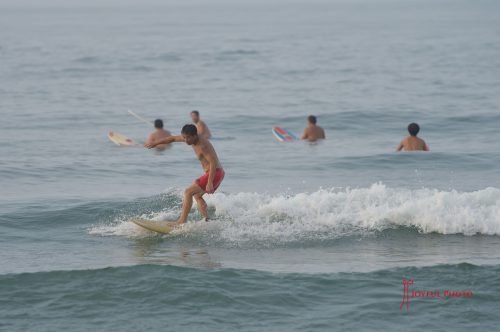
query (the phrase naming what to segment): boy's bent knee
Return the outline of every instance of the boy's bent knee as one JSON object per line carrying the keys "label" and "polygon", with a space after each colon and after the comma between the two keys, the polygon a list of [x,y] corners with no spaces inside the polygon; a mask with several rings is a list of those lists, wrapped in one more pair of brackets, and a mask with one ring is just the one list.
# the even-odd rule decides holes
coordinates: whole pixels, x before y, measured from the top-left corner
{"label": "boy's bent knee", "polygon": [[186,188],[184,192],[185,195],[191,196],[195,196],[195,190],[191,187],[187,188]]}
{"label": "boy's bent knee", "polygon": [[185,189],[184,194],[186,195],[193,196],[196,198],[199,196],[200,199],[203,194],[202,189],[196,184],[194,184],[189,187]]}

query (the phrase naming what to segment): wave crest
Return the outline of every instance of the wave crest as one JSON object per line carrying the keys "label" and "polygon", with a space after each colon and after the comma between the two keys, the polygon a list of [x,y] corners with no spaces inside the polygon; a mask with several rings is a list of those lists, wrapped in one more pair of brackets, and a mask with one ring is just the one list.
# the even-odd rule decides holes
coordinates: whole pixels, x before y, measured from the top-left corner
{"label": "wave crest", "polygon": [[[422,233],[458,234],[471,235],[479,234],[492,235],[500,235],[500,189],[490,188],[472,192],[442,191],[435,189],[420,189],[416,190],[391,188],[379,183],[366,188],[322,189],[312,193],[284,194],[239,193],[233,194],[218,193],[207,197],[208,204],[215,207],[215,214],[218,220],[208,227],[201,223],[188,223],[182,233],[186,237],[204,238],[212,242],[216,240],[239,245],[246,243],[270,244],[325,240],[330,240],[345,236],[373,234],[374,232],[405,227],[416,229]],[[93,234],[112,235],[128,235],[133,236],[146,234],[140,228],[120,220],[117,224],[93,229]],[[158,220],[170,218],[178,211],[178,206],[168,206],[160,211],[154,212],[148,216]],[[190,219],[200,220],[196,211],[195,217]]]}

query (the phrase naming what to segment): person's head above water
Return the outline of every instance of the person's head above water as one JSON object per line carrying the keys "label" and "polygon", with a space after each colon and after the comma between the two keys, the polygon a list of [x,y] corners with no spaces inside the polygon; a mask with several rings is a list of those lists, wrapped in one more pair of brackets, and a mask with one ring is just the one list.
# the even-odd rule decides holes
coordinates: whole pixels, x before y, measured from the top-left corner
{"label": "person's head above water", "polygon": [[191,113],[191,117],[194,123],[197,123],[199,121],[200,115],[199,116],[199,111],[195,110],[194,109]]}
{"label": "person's head above water", "polygon": [[185,140],[186,144],[191,145],[197,142],[198,138],[198,135],[196,126],[192,124],[187,124],[182,127],[181,133]]}
{"label": "person's head above water", "polygon": [[157,129],[163,129],[163,121],[160,119],[156,119],[154,122],[154,127]]}
{"label": "person's head above water", "polygon": [[317,119],[314,115],[310,115],[309,117],[308,115],[308,121],[310,124],[314,124],[315,125],[317,121]]}
{"label": "person's head above water", "polygon": [[416,137],[419,132],[420,128],[418,124],[416,123],[412,123],[408,125],[408,131],[410,135]]}

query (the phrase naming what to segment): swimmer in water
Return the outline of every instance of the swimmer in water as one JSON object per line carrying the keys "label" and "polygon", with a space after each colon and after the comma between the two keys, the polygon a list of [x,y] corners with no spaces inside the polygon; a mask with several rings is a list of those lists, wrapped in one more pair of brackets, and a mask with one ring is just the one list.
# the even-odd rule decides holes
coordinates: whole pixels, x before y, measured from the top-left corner
{"label": "swimmer in water", "polygon": [[[154,123],[155,131],[150,134],[146,142],[146,144],[150,144],[155,141],[172,136],[170,132],[167,130],[163,129],[163,122],[161,119],[157,119]],[[170,145],[166,144],[161,144],[157,146],[156,145],[156,149],[161,150],[165,150]]]}
{"label": "swimmer in water", "polygon": [[311,142],[313,142],[319,139],[325,139],[325,134],[324,129],[316,124],[317,123],[317,119],[315,116],[311,115],[308,118],[308,125],[304,130],[303,134],[301,138],[303,140],[307,140]]}
{"label": "swimmer in water", "polygon": [[398,146],[397,149],[398,152],[402,150],[407,151],[430,151],[425,141],[417,137],[417,135],[420,129],[419,125],[415,123],[408,124],[408,131],[410,135],[403,139]]}
{"label": "swimmer in water", "polygon": [[200,119],[200,116],[199,111],[195,110],[191,112],[191,118],[193,122],[196,126],[197,128],[198,136],[199,136],[206,139],[210,139],[211,137],[211,133],[208,127],[205,123],[205,122]]}

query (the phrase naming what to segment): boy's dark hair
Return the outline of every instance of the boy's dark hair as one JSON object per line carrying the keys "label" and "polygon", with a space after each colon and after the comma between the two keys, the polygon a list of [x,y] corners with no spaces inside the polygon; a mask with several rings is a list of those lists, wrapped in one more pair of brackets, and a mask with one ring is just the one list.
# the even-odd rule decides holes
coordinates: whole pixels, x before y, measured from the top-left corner
{"label": "boy's dark hair", "polygon": [[317,120],[315,116],[311,115],[308,117],[308,121],[311,123],[316,124]]}
{"label": "boy's dark hair", "polygon": [[196,115],[199,116],[199,111],[195,110],[194,109],[191,113]]}
{"label": "boy's dark hair", "polygon": [[417,135],[419,132],[420,128],[418,124],[416,123],[412,123],[408,125],[408,132],[409,132],[411,136],[417,136]]}
{"label": "boy's dark hair", "polygon": [[181,132],[182,135],[195,136],[197,135],[197,129],[195,125],[191,124],[187,124],[183,126]]}
{"label": "boy's dark hair", "polygon": [[154,127],[158,129],[162,129],[163,127],[163,121],[160,119],[156,119],[154,122]]}

